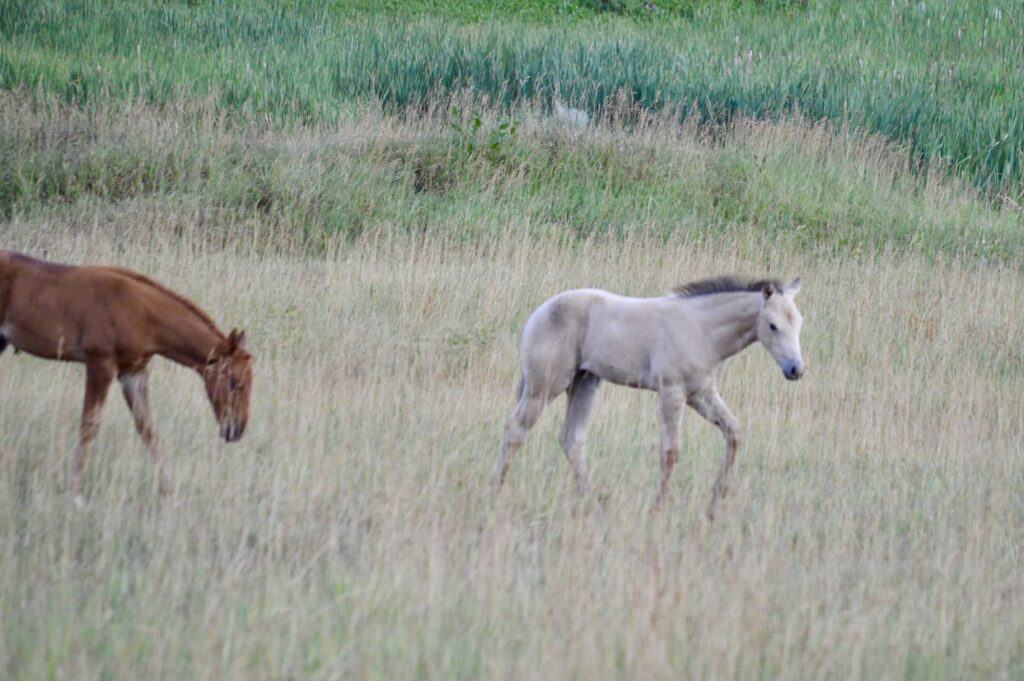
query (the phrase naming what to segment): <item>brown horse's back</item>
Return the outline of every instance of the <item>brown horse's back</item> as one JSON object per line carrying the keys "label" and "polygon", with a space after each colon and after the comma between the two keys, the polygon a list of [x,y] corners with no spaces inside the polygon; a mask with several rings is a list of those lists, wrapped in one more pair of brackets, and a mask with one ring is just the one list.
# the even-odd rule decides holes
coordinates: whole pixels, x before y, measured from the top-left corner
{"label": "brown horse's back", "polygon": [[142,357],[151,354],[148,326],[142,322],[151,308],[154,294],[125,274],[114,269],[101,267],[78,267],[46,262],[16,253],[0,253],[0,336],[19,349],[42,358],[84,361],[87,355],[122,356],[128,354]]}

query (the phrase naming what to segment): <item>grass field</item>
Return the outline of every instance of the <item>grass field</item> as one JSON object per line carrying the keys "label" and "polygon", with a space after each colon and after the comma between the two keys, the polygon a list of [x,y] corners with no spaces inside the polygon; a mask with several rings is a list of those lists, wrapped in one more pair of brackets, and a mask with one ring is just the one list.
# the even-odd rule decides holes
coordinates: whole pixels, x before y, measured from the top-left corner
{"label": "grass field", "polygon": [[[156,359],[150,393],[174,494],[162,499],[121,397],[112,390],[87,469],[90,508],[78,513],[66,485],[83,390],[83,369],[4,352],[0,370],[0,678],[337,679],[1024,678],[1024,416],[1024,219],[1021,209],[1020,9],[967,3],[689,2],[554,0],[484,3],[298,2],[270,13],[265,2],[0,2],[0,246],[55,260],[134,267],[194,299],[223,326],[244,328],[257,361],[252,420],[240,444],[223,444],[197,376]],[[660,462],[657,398],[648,392],[602,386],[588,448],[599,510],[576,496],[556,435],[565,404],[556,400],[531,434],[498,498],[487,487],[517,384],[517,338],[530,311],[558,290],[591,285],[630,295],[661,295],[680,282],[722,272],[802,278],[804,380],[790,384],[758,345],[729,364],[720,391],[744,429],[730,496],[712,525],[703,516],[724,447],[718,431],[690,413],[666,510],[649,516]],[[597,115],[586,131],[562,128],[549,114],[553,90]]]}
{"label": "grass field", "polygon": [[[237,447],[222,445],[196,377],[158,361],[154,379],[155,410],[177,492],[172,501],[153,493],[151,470],[116,393],[89,467],[92,507],[83,515],[73,508],[64,481],[77,421],[82,371],[21,357],[4,357],[0,388],[8,398],[0,419],[5,445],[0,461],[0,653],[8,678],[198,677],[203,678],[580,678],[777,677],[948,678],[1014,676],[1024,672],[1024,599],[1019,568],[1024,512],[1020,455],[1024,286],[1015,270],[923,261],[914,257],[806,260],[770,247],[757,259],[748,244],[641,239],[573,245],[506,232],[477,247],[411,237],[364,242],[317,260],[267,256],[246,248],[229,253],[125,224],[40,235],[40,224],[16,224],[6,244],[63,260],[117,262],[145,270],[201,301],[221,321],[246,327],[259,362],[251,430]],[[666,512],[652,520],[646,515],[658,471],[656,402],[652,395],[611,387],[603,390],[591,439],[591,462],[604,516],[577,502],[555,437],[559,401],[534,432],[500,498],[491,499],[486,485],[514,390],[516,332],[533,306],[558,289],[587,283],[633,294],[657,294],[681,279],[724,270],[761,271],[769,257],[774,271],[803,273],[807,378],[791,386],[763,350],[751,349],[730,367],[722,391],[745,427],[745,443],[721,520],[709,527],[702,514],[721,452],[720,435],[691,415],[685,421],[684,452]]]}
{"label": "grass field", "polygon": [[[465,140],[430,118],[407,123],[367,110],[329,129],[229,129],[199,111],[180,118],[141,106],[90,113],[8,97],[3,103],[4,139],[19,148],[16,177],[40,177],[10,205],[2,245],[69,262],[114,262],[142,270],[199,301],[222,325],[246,327],[258,362],[253,419],[241,444],[223,445],[196,377],[160,361],[153,376],[154,409],[176,490],[171,500],[155,496],[151,471],[119,396],[113,393],[87,473],[93,501],[85,515],[74,510],[65,483],[82,390],[82,369],[7,354],[2,358],[0,428],[0,663],[8,678],[339,678],[1014,677],[1024,673],[1024,593],[1019,567],[1024,512],[1020,447],[1024,386],[1024,294],[1014,213],[991,208],[954,181],[916,177],[883,143],[859,136],[839,138],[808,124],[740,125],[725,143],[654,120],[643,133],[607,128],[572,136],[526,118],[507,151],[518,160],[459,159]],[[529,312],[555,290],[594,285],[634,295],[658,295],[678,282],[721,271],[803,276],[807,378],[790,385],[764,351],[754,347],[730,365],[721,390],[746,430],[730,500],[713,526],[702,515],[722,450],[720,434],[690,414],[667,511],[648,518],[658,468],[656,399],[650,394],[607,386],[600,395],[589,457],[604,515],[577,500],[555,436],[561,400],[540,421],[497,500],[486,486],[515,389],[517,333]],[[364,197],[364,230],[301,238],[299,227],[343,198]],[[395,146],[412,155],[444,152],[452,182],[415,191]],[[802,240],[779,205],[838,212],[819,240]],[[650,194],[671,174],[677,204],[629,215],[631,181]],[[260,207],[256,169],[265,169],[287,208]],[[587,229],[587,206],[615,212],[624,229]],[[699,198],[739,168],[758,168],[718,198]],[[581,194],[563,222],[548,211],[567,190]],[[915,219],[915,236],[887,238],[884,225]],[[647,148],[672,164],[664,174],[641,161]],[[858,228],[846,212],[875,217]]]}

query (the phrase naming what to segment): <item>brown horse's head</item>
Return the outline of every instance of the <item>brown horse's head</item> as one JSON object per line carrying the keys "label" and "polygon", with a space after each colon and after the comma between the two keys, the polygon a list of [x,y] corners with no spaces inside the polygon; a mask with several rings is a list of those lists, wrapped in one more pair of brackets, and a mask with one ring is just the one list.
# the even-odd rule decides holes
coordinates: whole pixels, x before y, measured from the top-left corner
{"label": "brown horse's head", "polygon": [[233,329],[228,337],[216,348],[207,363],[203,375],[207,393],[219,424],[221,436],[228,442],[234,442],[241,438],[248,422],[252,380],[252,355],[246,350],[244,333]]}

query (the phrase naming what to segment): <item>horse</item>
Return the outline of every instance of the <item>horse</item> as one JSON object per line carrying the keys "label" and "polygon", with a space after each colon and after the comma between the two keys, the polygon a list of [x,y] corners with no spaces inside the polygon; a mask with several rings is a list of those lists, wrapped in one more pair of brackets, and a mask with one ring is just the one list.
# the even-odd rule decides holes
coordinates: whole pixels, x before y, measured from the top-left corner
{"label": "horse", "polygon": [[148,402],[148,363],[157,354],[196,371],[201,376],[223,439],[231,443],[241,438],[248,423],[253,359],[246,347],[244,332],[233,330],[225,336],[209,316],[191,301],[137,272],[113,267],[63,265],[40,260],[18,253],[0,250],[0,354],[8,345],[39,358],[84,363],[86,378],[78,444],[73,461],[75,504],[85,506],[83,474],[87,452],[98,430],[102,408],[113,379],[117,378],[138,432],[155,467],[161,494],[171,490],[164,471]]}
{"label": "horse", "polygon": [[493,478],[495,492],[503,485],[513,456],[548,403],[563,392],[567,395],[566,417],[558,438],[573,472],[577,489],[585,496],[592,489],[584,449],[592,407],[601,381],[658,392],[660,398],[661,426],[661,479],[652,509],[658,509],[666,496],[669,480],[678,455],[682,412],[685,404],[720,429],[725,439],[725,456],[715,482],[706,515],[713,521],[716,503],[727,494],[727,479],[739,446],[739,424],[718,393],[716,382],[725,361],[756,341],[760,341],[791,382],[802,378],[805,368],[798,339],[803,319],[793,300],[800,287],[799,277],[784,286],[779,280],[747,281],[728,276],[706,279],[679,286],[669,295],[653,298],[631,298],[596,289],[565,290],[546,301],[531,314],[523,330],[520,351],[522,376],[515,410],[506,423],[502,447]]}

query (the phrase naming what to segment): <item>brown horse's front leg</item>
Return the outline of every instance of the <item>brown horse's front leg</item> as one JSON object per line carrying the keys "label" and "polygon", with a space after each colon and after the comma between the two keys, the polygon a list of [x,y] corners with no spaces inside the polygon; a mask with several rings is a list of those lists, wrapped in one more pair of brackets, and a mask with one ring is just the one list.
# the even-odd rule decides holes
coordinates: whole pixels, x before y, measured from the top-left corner
{"label": "brown horse's front leg", "polygon": [[137,431],[146,446],[156,471],[160,494],[168,494],[171,490],[171,486],[163,469],[161,456],[157,442],[148,400],[148,372],[145,367],[133,372],[121,373],[118,377],[124,397],[132,414]]}
{"label": "brown horse's front leg", "polygon": [[88,449],[98,430],[102,408],[112,381],[116,373],[116,368],[111,361],[103,359],[87,359],[86,364],[86,383],[83,409],[80,426],[80,439],[73,463],[73,488],[75,495],[75,505],[83,509],[87,501],[84,491],[84,466]]}
{"label": "brown horse's front leg", "polygon": [[725,457],[715,482],[712,496],[707,511],[708,520],[713,521],[716,503],[728,493],[727,481],[730,470],[734,462],[739,443],[739,423],[726,406],[714,386],[691,396],[688,400],[688,404],[703,417],[718,427],[723,434],[726,444]]}

